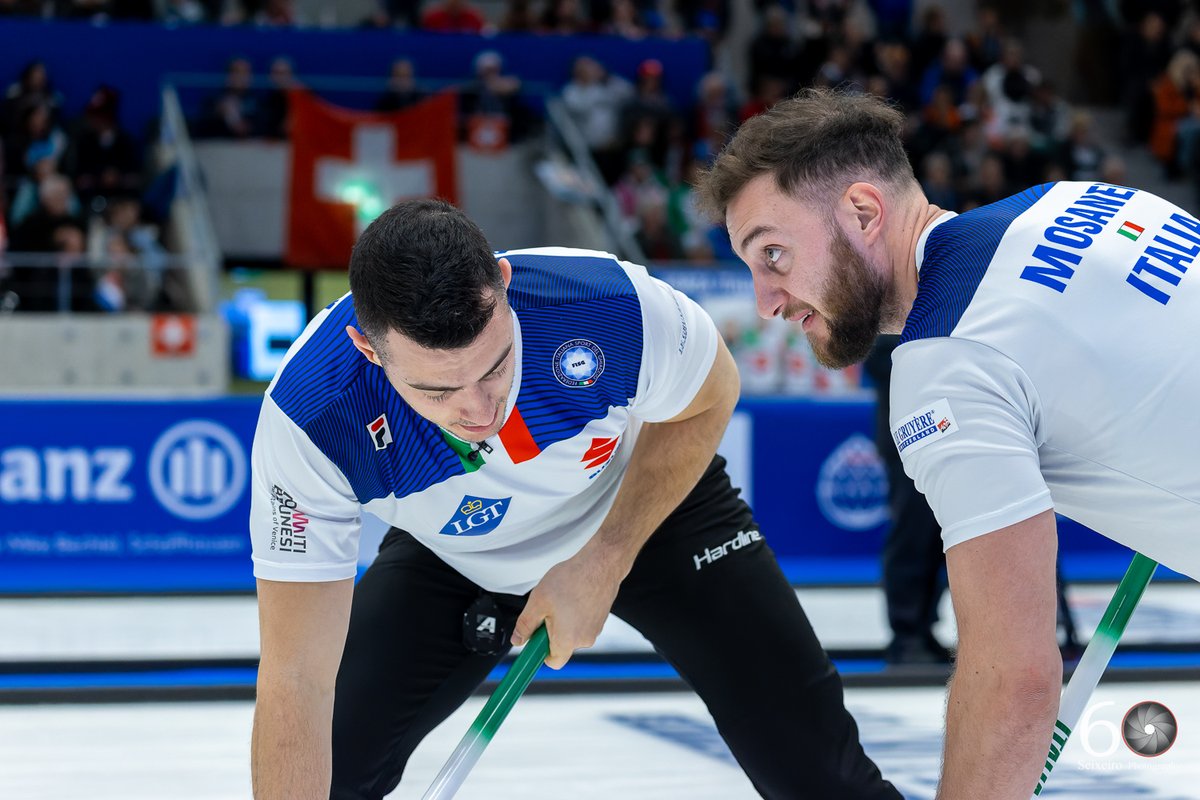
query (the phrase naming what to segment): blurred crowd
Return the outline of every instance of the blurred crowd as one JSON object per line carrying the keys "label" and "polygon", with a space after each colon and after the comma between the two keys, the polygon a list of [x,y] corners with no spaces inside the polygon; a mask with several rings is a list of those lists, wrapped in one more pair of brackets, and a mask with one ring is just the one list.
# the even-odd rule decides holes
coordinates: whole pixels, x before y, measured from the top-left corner
{"label": "blurred crowd", "polygon": [[110,86],[98,85],[78,118],[66,118],[63,99],[42,61],[27,64],[5,92],[0,115],[0,139],[2,143],[0,213],[0,308],[9,311],[88,311],[105,312],[164,309],[182,305],[165,276],[168,258],[159,236],[159,224],[165,211],[144,200],[156,187],[145,182],[143,146],[119,124],[120,91]]}
{"label": "blurred crowd", "polygon": [[[495,31],[580,36],[579,54],[567,75],[545,76],[544,83],[556,85],[626,223],[649,260],[709,264],[734,258],[725,233],[698,213],[690,184],[742,121],[806,86],[834,86],[889,98],[908,116],[906,139],[916,174],[933,203],[958,212],[991,202],[1034,183],[1057,179],[1127,181],[1123,159],[1099,138],[1091,114],[1071,104],[1024,50],[1007,5],[979,2],[970,23],[953,29],[942,6],[905,0],[756,0],[755,32],[731,53],[729,0],[513,0],[489,5],[487,14],[469,0],[380,0],[362,24],[487,35]],[[7,90],[2,114],[4,210],[11,250],[120,258],[161,253],[155,226],[163,221],[146,201],[142,146],[118,124],[120,92],[100,85],[78,119],[63,119],[61,100],[42,64],[28,65]],[[1200,16],[1185,0],[1109,1],[1076,4],[1080,82],[1072,91],[1090,103],[1120,105],[1126,117],[1119,144],[1147,147],[1170,179],[1200,182]],[[459,93],[461,139],[471,142],[480,119],[502,120],[505,141],[518,141],[539,128],[541,104],[494,50],[474,55],[457,81],[423,79],[417,62],[399,55],[369,106],[381,111],[401,110],[450,85]],[[224,85],[201,103],[191,122],[194,136],[227,138],[287,138],[289,92],[302,84],[287,56],[280,56],[260,75],[244,57],[229,60]],[[304,25],[291,0],[0,0],[0,14],[161,19],[177,23]],[[699,34],[713,44],[713,70],[698,78],[691,103],[681,104],[664,90],[669,66],[653,58],[642,60],[634,74],[618,75],[587,50],[587,33],[635,38]],[[153,286],[120,286],[115,276],[100,274],[92,290],[84,280],[71,297],[97,297],[96,307],[150,307],[165,301]]]}
{"label": "blurred crowd", "polygon": [[[661,3],[654,0],[506,0],[502,14],[490,16],[469,0],[378,0],[359,22],[362,27],[395,27],[449,33],[486,34],[500,32],[564,35],[595,33],[637,38],[653,35],[676,36],[688,33],[716,40],[723,34],[728,18],[730,0],[675,0]],[[333,3],[290,0],[0,0],[0,16],[82,19],[100,22],[111,20],[159,21],[172,25],[205,24],[279,26],[330,26],[338,17]]]}
{"label": "blurred crowd", "polygon": [[1006,31],[995,11],[983,5],[968,31],[950,32],[944,10],[932,5],[911,25],[888,4],[830,1],[793,9],[776,4],[763,7],[760,28],[745,53],[749,88],[743,94],[723,71],[714,71],[700,78],[693,108],[675,108],[663,92],[661,64],[644,62],[633,85],[611,74],[595,60],[581,56],[562,95],[587,137],[597,162],[615,192],[623,212],[650,259],[687,259],[701,264],[733,257],[722,229],[710,225],[697,212],[691,196],[690,177],[714,155],[741,122],[805,86],[839,87],[889,98],[908,114],[907,142],[916,172],[934,204],[960,211],[994,201],[1031,184],[1058,179],[1123,181],[1125,165],[1098,143],[1089,114],[1072,108],[1026,56],[1019,41]]}
{"label": "blurred crowd", "polygon": [[1170,180],[1188,180],[1192,185],[1200,202],[1200,38],[1200,8],[1182,0],[1152,0],[1144,3],[1122,2],[1125,24],[1121,39],[1120,102],[1126,113],[1124,135],[1128,143],[1147,147],[1162,168],[1164,177]]}

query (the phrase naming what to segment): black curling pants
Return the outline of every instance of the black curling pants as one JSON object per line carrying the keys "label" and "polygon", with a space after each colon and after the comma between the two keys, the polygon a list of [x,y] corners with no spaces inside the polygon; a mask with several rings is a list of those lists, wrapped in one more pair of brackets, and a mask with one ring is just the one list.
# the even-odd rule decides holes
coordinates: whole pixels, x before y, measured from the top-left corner
{"label": "black curling pants", "polygon": [[[832,800],[898,800],[902,796],[884,779],[860,746],[858,728],[844,706],[841,680],[818,641],[792,589],[717,457],[688,497],[650,538],[621,586],[612,611],[643,634],[703,700],[732,753],[763,797]],[[483,591],[402,530],[391,529],[378,556],[356,586],[347,642],[337,681],[333,736],[333,800],[379,799],[395,788],[417,743],[467,699],[503,656],[478,655],[463,646],[462,615]],[[512,624],[527,598],[498,594],[493,597]]]}

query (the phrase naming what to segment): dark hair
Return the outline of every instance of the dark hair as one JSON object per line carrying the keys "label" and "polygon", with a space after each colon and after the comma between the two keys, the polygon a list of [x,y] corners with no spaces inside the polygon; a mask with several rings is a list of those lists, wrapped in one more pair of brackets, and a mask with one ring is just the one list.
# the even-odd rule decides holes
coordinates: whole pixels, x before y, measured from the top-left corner
{"label": "dark hair", "polygon": [[748,182],[763,173],[774,174],[779,190],[829,209],[852,182],[865,181],[890,184],[899,189],[917,186],[913,171],[902,144],[903,113],[876,97],[826,89],[807,89],[745,122],[698,181],[697,192],[702,207],[715,220],[723,224],[727,207]]}
{"label": "dark hair", "polygon": [[387,332],[394,330],[423,347],[434,349],[455,349],[471,344],[490,321],[497,301],[504,302],[505,290],[499,266],[482,231],[461,211],[443,200],[420,199],[401,202],[380,215],[361,235],[353,249],[349,265],[349,278],[359,325],[375,350],[382,354]]}

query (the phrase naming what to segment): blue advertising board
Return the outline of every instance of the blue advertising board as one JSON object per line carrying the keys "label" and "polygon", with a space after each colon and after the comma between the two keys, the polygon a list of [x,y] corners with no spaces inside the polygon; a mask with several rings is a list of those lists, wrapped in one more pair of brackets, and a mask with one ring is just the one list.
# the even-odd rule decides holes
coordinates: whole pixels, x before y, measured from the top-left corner
{"label": "blue advertising board", "polygon": [[[214,591],[253,589],[247,521],[249,513],[250,451],[260,400],[253,397],[203,400],[145,401],[0,401],[0,593]],[[744,398],[722,446],[736,484],[743,486],[766,538],[794,578],[806,581],[873,580],[877,575],[876,559],[888,521],[886,474],[872,442],[873,402],[861,400],[832,401]],[[1120,547],[1071,523],[1060,527],[1061,549],[1070,556],[1119,556]],[[374,552],[369,536],[362,549],[364,561]]]}
{"label": "blue advertising board", "polygon": [[0,403],[0,587],[5,592],[43,591],[204,590],[253,588],[248,537],[250,450],[259,402],[255,399],[186,401],[37,401]]}

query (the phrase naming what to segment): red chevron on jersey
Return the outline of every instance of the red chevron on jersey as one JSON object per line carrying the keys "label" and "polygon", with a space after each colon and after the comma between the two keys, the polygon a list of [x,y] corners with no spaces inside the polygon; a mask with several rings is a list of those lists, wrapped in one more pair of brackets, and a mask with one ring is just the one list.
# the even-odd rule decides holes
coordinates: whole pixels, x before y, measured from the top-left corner
{"label": "red chevron on jersey", "polygon": [[620,438],[619,436],[610,438],[593,438],[589,448],[580,461],[586,464],[587,469],[593,469],[606,463],[612,456],[615,451]]}

